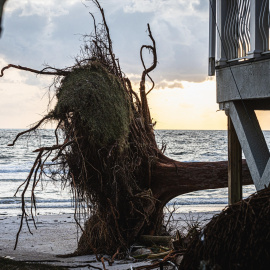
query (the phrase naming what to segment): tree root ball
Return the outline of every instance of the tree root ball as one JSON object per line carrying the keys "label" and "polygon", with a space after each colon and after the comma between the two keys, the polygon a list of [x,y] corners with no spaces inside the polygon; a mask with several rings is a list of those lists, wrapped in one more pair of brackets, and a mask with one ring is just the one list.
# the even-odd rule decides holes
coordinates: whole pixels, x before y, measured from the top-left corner
{"label": "tree root ball", "polygon": [[148,165],[155,157],[155,142],[149,141],[146,136],[140,136],[140,132],[145,132],[143,126],[136,122],[139,114],[131,96],[126,87],[125,81],[110,72],[109,66],[104,67],[101,62],[89,61],[89,63],[73,68],[62,80],[56,94],[57,103],[54,109],[50,114],[52,118],[58,121],[58,127],[64,135],[64,142],[70,143],[64,150],[60,149],[57,160],[60,176],[63,181],[72,187],[77,211],[76,213],[80,213],[79,209],[83,211],[84,206],[79,203],[84,202],[87,206],[87,216],[88,220],[85,224],[83,233],[78,244],[77,254],[82,254],[106,252],[108,254],[114,253],[120,247],[124,250],[135,241],[136,237],[145,231],[149,224],[148,217],[154,213],[156,200],[149,189],[142,185],[140,181],[148,183]]}
{"label": "tree root ball", "polygon": [[119,79],[115,76],[109,73],[107,69],[103,67],[101,63],[91,61],[89,64],[74,68],[61,82],[56,94],[57,98],[57,104],[54,110],[54,117],[58,119],[65,118],[66,114],[73,118],[75,113],[80,118],[81,124],[87,131],[90,137],[89,140],[95,142],[96,147],[105,147],[117,141],[122,144],[126,141],[129,131],[129,127],[131,114],[130,103],[125,89]]}
{"label": "tree root ball", "polygon": [[254,194],[248,198],[226,208],[218,215],[214,217],[190,244],[181,264],[180,269],[266,269],[265,267],[270,265],[270,188],[267,188]]}

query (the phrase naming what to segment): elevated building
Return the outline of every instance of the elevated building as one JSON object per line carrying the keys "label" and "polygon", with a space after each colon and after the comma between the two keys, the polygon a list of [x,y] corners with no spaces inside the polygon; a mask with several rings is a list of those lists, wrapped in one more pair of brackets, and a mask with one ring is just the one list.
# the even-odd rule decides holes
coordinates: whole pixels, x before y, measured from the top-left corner
{"label": "elevated building", "polygon": [[241,199],[242,195],[241,177],[242,151],[243,150],[253,181],[257,190],[261,190],[270,184],[270,153],[254,110],[270,110],[270,58],[269,35],[269,0],[209,0],[209,16],[210,27],[209,44],[209,75],[212,76],[216,74],[217,92],[217,101],[221,110],[224,110],[228,118],[228,138],[229,160],[229,203],[233,203]]}

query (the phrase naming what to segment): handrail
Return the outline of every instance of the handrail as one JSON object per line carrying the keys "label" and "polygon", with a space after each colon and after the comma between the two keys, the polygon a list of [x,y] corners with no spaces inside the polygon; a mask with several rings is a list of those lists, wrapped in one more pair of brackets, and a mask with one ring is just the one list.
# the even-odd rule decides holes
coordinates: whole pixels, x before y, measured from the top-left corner
{"label": "handrail", "polygon": [[[209,76],[215,75],[215,66],[225,64],[232,61],[236,61],[259,57],[269,51],[269,28],[270,24],[269,19],[269,0],[209,0],[209,67],[208,72]],[[216,30],[218,30],[218,36],[216,39]]]}

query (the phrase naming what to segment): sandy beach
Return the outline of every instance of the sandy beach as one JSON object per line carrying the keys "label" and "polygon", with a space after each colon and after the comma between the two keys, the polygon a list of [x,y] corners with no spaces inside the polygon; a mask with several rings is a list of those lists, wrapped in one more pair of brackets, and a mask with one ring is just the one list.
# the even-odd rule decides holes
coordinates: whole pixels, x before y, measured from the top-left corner
{"label": "sandy beach", "polygon": [[[86,269],[89,264],[103,269],[102,262],[97,262],[95,256],[91,255],[87,256],[80,256],[69,258],[60,258],[55,255],[69,254],[75,251],[80,234],[73,217],[73,215],[67,214],[63,214],[61,215],[39,215],[36,220],[37,228],[36,230],[32,224],[30,225],[33,234],[29,233],[26,225],[24,226],[20,235],[18,245],[16,250],[14,250],[14,246],[17,232],[20,224],[20,216],[0,216],[0,256],[22,261],[35,261],[47,263],[55,265],[61,265],[69,267],[80,266],[75,269]],[[187,223],[195,222],[198,220],[203,224],[207,223],[216,212],[211,212],[191,213],[185,214],[178,213],[174,214],[174,225],[177,225],[177,229],[184,230],[187,228]],[[130,259],[126,261],[117,261],[110,267],[106,261],[106,269],[130,269],[140,265],[150,264],[150,261],[138,262],[136,263]]]}

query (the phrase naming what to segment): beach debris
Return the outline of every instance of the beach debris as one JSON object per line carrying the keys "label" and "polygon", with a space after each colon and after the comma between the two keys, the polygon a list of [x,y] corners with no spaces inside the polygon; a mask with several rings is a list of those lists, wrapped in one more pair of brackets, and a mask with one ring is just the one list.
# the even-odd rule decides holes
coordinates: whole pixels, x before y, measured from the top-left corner
{"label": "beach debris", "polygon": [[180,252],[172,250],[162,254],[155,254],[149,255],[150,258],[148,259],[155,259],[153,260],[152,260],[150,266],[149,264],[145,265],[142,265],[135,268],[136,270],[149,269],[147,270],[154,269],[170,269],[174,270],[178,269],[179,266],[182,259],[182,253]]}
{"label": "beach debris", "polygon": [[[183,258],[183,255],[186,251],[184,242],[185,236],[181,235],[177,230],[175,237],[165,236],[158,236],[144,235],[140,237],[139,244],[146,243],[151,245],[133,245],[130,249],[129,253],[131,258],[135,259],[137,261],[147,262],[151,261],[151,264],[144,264],[134,268],[138,270],[143,269],[178,269]],[[177,246],[177,248],[171,248],[174,246],[171,244],[177,241],[179,241],[183,244]],[[164,244],[165,242],[167,246],[158,245],[160,242]]]}
{"label": "beach debris", "polygon": [[212,219],[202,230],[195,234],[189,245],[182,261],[180,269],[214,269],[265,269],[264,267],[270,265],[270,188],[266,188],[257,192],[246,199],[227,207],[219,214],[213,217]]}
{"label": "beach debris", "polygon": [[148,255],[152,253],[151,249],[149,248],[141,247],[137,249],[131,253],[131,256],[135,258],[139,258],[136,256],[147,255]]}
{"label": "beach debris", "polygon": [[171,245],[172,236],[161,236],[145,235],[141,235],[139,238],[139,242],[144,245],[148,246],[153,245],[163,245],[167,246]]}
{"label": "beach debris", "polygon": [[47,261],[47,260],[38,261],[34,261],[14,260],[15,259],[8,256],[2,257],[0,255],[0,269],[7,270],[23,269],[24,270],[67,270],[71,268],[64,266],[59,266],[53,265],[51,264],[56,262],[51,260]]}
{"label": "beach debris", "polygon": [[185,239],[181,234],[178,229],[177,231],[176,229],[176,233],[175,240],[172,240],[172,245],[174,250],[178,250],[182,248],[184,243],[184,239]]}

